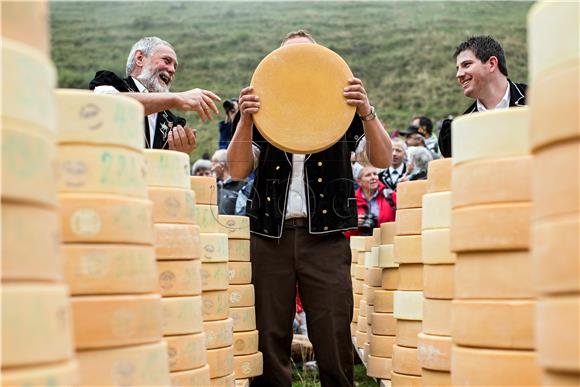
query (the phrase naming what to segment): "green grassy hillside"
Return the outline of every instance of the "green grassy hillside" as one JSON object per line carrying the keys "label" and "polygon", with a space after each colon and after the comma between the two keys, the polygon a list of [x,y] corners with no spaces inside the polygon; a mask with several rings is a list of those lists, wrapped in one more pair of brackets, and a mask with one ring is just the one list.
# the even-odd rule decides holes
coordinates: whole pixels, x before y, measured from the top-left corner
{"label": "green grassy hillside", "polygon": [[[527,75],[526,15],[532,2],[286,2],[132,2],[55,2],[51,3],[52,55],[59,72],[59,87],[84,88],[98,69],[110,69],[122,75],[130,46],[141,37],[155,35],[167,40],[175,46],[180,64],[173,91],[197,87],[213,90],[224,98],[237,96],[241,88],[249,83],[253,70],[264,56],[279,46],[281,38],[289,31],[304,28],[310,31],[320,43],[339,53],[349,64],[354,73],[364,81],[372,102],[389,130],[406,127],[414,114],[425,114],[435,119],[462,112],[470,102],[463,95],[455,80],[455,65],[452,54],[456,45],[470,35],[490,34],[498,38],[505,48],[511,79],[525,83]],[[197,158],[205,150],[212,152],[217,146],[217,119],[205,124],[192,115],[185,115],[198,129],[199,145],[191,159]]]}

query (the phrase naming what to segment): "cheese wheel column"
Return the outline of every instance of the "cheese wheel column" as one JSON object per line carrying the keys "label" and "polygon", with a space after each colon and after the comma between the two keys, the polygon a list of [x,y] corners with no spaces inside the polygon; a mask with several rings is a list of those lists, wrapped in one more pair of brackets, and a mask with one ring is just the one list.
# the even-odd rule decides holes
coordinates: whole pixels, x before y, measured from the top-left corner
{"label": "cheese wheel column", "polygon": [[[368,343],[367,336],[367,328],[368,324],[367,317],[367,303],[365,295],[365,279],[367,276],[367,268],[365,265],[365,258],[372,253],[373,236],[351,236],[350,241],[352,256],[351,268],[354,273],[353,281],[353,306],[354,342],[356,347],[360,350],[364,350],[365,343]],[[363,351],[361,359],[366,362],[364,353]]]}

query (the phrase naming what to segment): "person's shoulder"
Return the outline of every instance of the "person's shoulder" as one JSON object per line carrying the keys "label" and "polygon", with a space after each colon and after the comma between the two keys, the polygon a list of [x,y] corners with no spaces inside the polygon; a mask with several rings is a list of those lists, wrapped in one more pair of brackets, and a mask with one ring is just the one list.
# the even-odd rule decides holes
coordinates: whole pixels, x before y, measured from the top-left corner
{"label": "person's shoulder", "polygon": [[97,71],[94,77],[90,82],[89,89],[93,90],[99,86],[111,86],[120,91],[128,91],[128,87],[125,81],[115,74],[114,72],[106,70]]}

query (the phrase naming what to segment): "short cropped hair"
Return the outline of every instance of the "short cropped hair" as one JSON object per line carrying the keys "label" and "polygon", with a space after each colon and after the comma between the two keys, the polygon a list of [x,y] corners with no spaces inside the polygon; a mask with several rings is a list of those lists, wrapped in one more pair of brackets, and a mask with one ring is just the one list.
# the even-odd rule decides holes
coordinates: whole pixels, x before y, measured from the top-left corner
{"label": "short cropped hair", "polygon": [[141,51],[147,57],[152,54],[157,47],[161,45],[164,45],[174,50],[173,46],[168,42],[157,37],[144,37],[135,43],[132,47],[127,61],[126,68],[126,76],[130,76],[136,64],[136,52]]}
{"label": "short cropped hair", "polygon": [[410,147],[409,150],[410,150],[409,161],[414,165],[416,170],[426,171],[428,167],[428,163],[434,159],[428,149],[422,146],[417,146],[415,147]]}
{"label": "short cropped hair", "polygon": [[191,174],[192,176],[196,176],[198,171],[203,170],[211,170],[211,161],[206,159],[198,159],[192,166],[191,170]]}
{"label": "short cropped hair", "polygon": [[419,126],[425,129],[430,136],[432,134],[433,126],[432,120],[425,116],[417,116],[412,120],[418,119],[419,121]]}
{"label": "short cropped hair", "polygon": [[222,163],[227,166],[227,150],[225,149],[219,149],[213,154],[212,159],[213,161],[215,158],[216,162]]}
{"label": "short cropped hair", "polygon": [[299,29],[299,30],[291,32],[288,33],[284,38],[281,44],[282,45],[283,45],[289,40],[293,38],[299,37],[303,37],[309,39],[312,43],[316,44],[316,42],[312,35],[306,31],[302,29]]}
{"label": "short cropped hair", "polygon": [[498,60],[498,66],[501,73],[507,77],[508,75],[507,63],[503,49],[499,42],[490,36],[474,36],[458,45],[454,53],[454,59],[462,52],[469,49],[474,53],[475,57],[484,63],[488,61],[491,56],[495,56]]}

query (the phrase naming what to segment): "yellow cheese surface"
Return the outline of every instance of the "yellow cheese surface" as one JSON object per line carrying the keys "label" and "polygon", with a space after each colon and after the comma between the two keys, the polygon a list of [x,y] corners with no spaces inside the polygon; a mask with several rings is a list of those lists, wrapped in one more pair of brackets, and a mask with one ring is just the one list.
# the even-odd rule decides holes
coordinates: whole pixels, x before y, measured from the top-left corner
{"label": "yellow cheese surface", "polygon": [[446,192],[428,193],[423,196],[422,218],[422,224],[421,226],[422,230],[441,229],[449,228],[451,221],[451,192]]}
{"label": "yellow cheese surface", "polygon": [[454,264],[446,264],[444,265],[424,265],[423,270],[423,293],[426,298],[439,299],[452,299],[454,296]]}
{"label": "yellow cheese surface", "polygon": [[382,313],[393,313],[394,293],[393,291],[381,290],[383,289],[376,289],[374,295],[374,311]]}
{"label": "yellow cheese surface", "polygon": [[176,223],[195,224],[196,220],[195,215],[195,209],[196,197],[194,191],[187,189],[156,187],[149,187],[148,190],[149,197],[153,204],[153,219],[154,223]]}
{"label": "yellow cheese surface", "polygon": [[418,335],[422,329],[422,322],[417,320],[408,320],[398,319],[396,326],[396,344],[400,346],[412,348],[417,348],[418,344]]}
{"label": "yellow cheese surface", "polygon": [[199,226],[182,224],[155,224],[155,247],[157,259],[159,260],[194,259],[200,257],[201,244],[200,231]]}
{"label": "yellow cheese surface", "polygon": [[359,251],[371,251],[371,250],[373,243],[372,237],[368,236],[351,236],[350,241],[350,243],[351,249]]}
{"label": "yellow cheese surface", "polygon": [[395,343],[395,336],[387,336],[371,334],[370,347],[370,355],[378,357],[387,358],[392,358],[392,350]]}
{"label": "yellow cheese surface", "polygon": [[11,40],[17,41],[29,47],[30,50],[38,50],[38,55],[49,57],[50,53],[49,24],[49,5],[48,1],[37,1],[33,2],[3,2],[2,7],[3,18],[2,33],[3,39],[7,38]]}
{"label": "yellow cheese surface", "polygon": [[210,368],[210,377],[215,378],[225,376],[231,374],[234,370],[234,364],[233,347],[231,346],[217,349],[208,349],[207,354],[208,364]]}
{"label": "yellow cheese surface", "polygon": [[209,365],[206,364],[205,366],[199,368],[183,371],[173,372],[170,374],[171,386],[174,387],[199,386],[210,386],[210,372]]}
{"label": "yellow cheese surface", "polygon": [[372,314],[372,334],[378,335],[389,336],[394,336],[396,332],[397,321],[392,313],[378,313],[376,312]]}
{"label": "yellow cheese surface", "polygon": [[234,354],[235,356],[255,353],[258,351],[259,335],[257,330],[250,330],[252,331],[238,332],[233,332],[233,340]]}
{"label": "yellow cheese surface", "polygon": [[250,262],[231,262],[231,261],[227,263],[228,271],[229,284],[247,284],[251,283],[252,279],[252,267]]}
{"label": "yellow cheese surface", "polygon": [[427,193],[442,192],[451,190],[452,162],[452,158],[442,158],[429,162],[428,166]]}
{"label": "yellow cheese surface", "polygon": [[368,267],[365,273],[365,284],[375,287],[380,287],[382,284],[382,276],[383,268],[379,267]]}
{"label": "yellow cheese surface", "polygon": [[218,209],[217,205],[206,205],[196,204],[196,222],[199,226],[202,233],[216,233],[220,232],[218,222]]}
{"label": "yellow cheese surface", "polygon": [[223,320],[209,321],[205,321],[203,324],[204,330],[206,337],[206,348],[211,349],[220,348],[233,345],[234,341],[233,330],[233,319],[229,318]]}
{"label": "yellow cheese surface", "polygon": [[252,331],[256,329],[256,324],[255,309],[252,305],[252,307],[247,307],[229,308],[229,317],[233,318],[234,324],[234,332]]}
{"label": "yellow cheese surface", "polygon": [[422,208],[413,208],[411,209],[400,209],[397,211],[396,232],[396,236],[409,235],[416,235],[421,234],[421,222]]}
{"label": "yellow cheese surface", "polygon": [[228,278],[229,274],[227,262],[202,262],[201,267],[201,277],[202,289],[203,291],[222,290],[227,290],[229,283]]}
{"label": "yellow cheese surface", "polygon": [[422,262],[426,264],[448,264],[455,263],[456,259],[456,254],[451,251],[450,242],[450,231],[448,227],[439,229],[423,230],[421,240],[421,248]]}
{"label": "yellow cheese surface", "polygon": [[394,239],[394,258],[395,262],[400,263],[422,263],[422,246],[421,235],[410,235],[408,236],[396,236]]}
{"label": "yellow cheese surface", "polygon": [[382,268],[394,268],[398,267],[398,263],[395,262],[394,255],[394,244],[389,244],[387,245],[380,245],[379,248],[378,266]]}
{"label": "yellow cheese surface", "polygon": [[228,245],[229,261],[244,262],[250,262],[250,240],[234,239],[228,239]]}
{"label": "yellow cheese surface", "polygon": [[2,385],[14,387],[41,386],[48,386],[52,385],[63,386],[75,386],[79,385],[79,367],[77,361],[69,361],[61,363],[30,367],[2,369]]}
{"label": "yellow cheese surface", "polygon": [[[392,370],[392,359],[390,358],[376,356],[371,353],[368,355],[367,366],[367,375],[374,378],[386,379],[390,379],[390,375]],[[371,346],[372,349],[372,343]]]}
{"label": "yellow cheese surface", "polygon": [[580,373],[567,373],[561,372],[543,371],[543,386],[556,386],[577,387],[580,383]]}
{"label": "yellow cheese surface", "polygon": [[228,262],[228,238],[226,233],[212,233],[200,232],[200,255],[202,262]]}
{"label": "yellow cheese surface", "polygon": [[418,291],[423,290],[423,264],[401,264],[399,267],[399,277],[398,290],[413,291]]}
{"label": "yellow cheese surface", "polygon": [[384,290],[394,290],[398,289],[399,281],[399,268],[386,268],[388,269],[383,269],[382,278],[381,288]]}
{"label": "yellow cheese surface", "polygon": [[202,293],[203,305],[202,311],[203,313],[203,321],[209,321],[222,320],[228,318],[229,302],[229,296],[227,290],[219,290],[217,291],[208,291]]}
{"label": "yellow cheese surface", "polygon": [[230,387],[235,385],[235,375],[233,372],[230,374],[222,377],[212,378],[210,380],[210,384],[208,384],[212,387]]}
{"label": "yellow cheese surface", "polygon": [[164,297],[161,299],[162,309],[162,313],[163,335],[174,335],[198,333],[203,330],[202,307],[202,301],[201,296],[192,296],[190,297]]}
{"label": "yellow cheese surface", "polygon": [[393,345],[393,371],[401,374],[419,376],[421,375],[421,367],[419,363],[418,353],[418,349],[416,348],[405,347],[397,345]]}
{"label": "yellow cheese surface", "polygon": [[418,335],[418,359],[421,367],[432,370],[445,371],[450,371],[451,365],[451,357],[452,341],[451,337],[437,336],[420,333]]}
{"label": "yellow cheese surface", "polygon": [[250,284],[243,285],[230,285],[228,289],[229,307],[243,307],[252,306],[255,304],[255,300],[254,285]]}
{"label": "yellow cheese surface", "polygon": [[391,385],[394,386],[415,387],[419,387],[423,386],[422,381],[422,377],[418,376],[400,374],[393,371],[391,374]]}
{"label": "yellow cheese surface", "polygon": [[396,222],[391,221],[391,222],[382,223],[380,226],[381,232],[381,245],[393,244],[393,239],[396,234]]}
{"label": "yellow cheese surface", "polygon": [[255,352],[257,353],[246,355],[239,355],[234,357],[234,372],[237,378],[247,378],[257,376],[262,374],[263,370],[263,358],[261,352]]}
{"label": "yellow cheese surface", "polygon": [[202,367],[207,364],[206,347],[206,337],[207,333],[203,332],[191,335],[186,335],[166,336],[165,338],[168,348],[168,354],[170,370],[172,372],[192,369]]}
{"label": "yellow cheese surface", "polygon": [[414,181],[403,182],[397,185],[397,209],[420,208],[422,205],[422,199],[423,195],[427,192],[427,180],[418,180]]}
{"label": "yellow cheese surface", "polygon": [[154,186],[159,187],[166,187],[190,189],[189,162],[189,156],[185,153],[176,151],[161,149],[145,149],[144,154],[147,170],[147,185],[150,187]]}
{"label": "yellow cheese surface", "polygon": [[180,296],[191,296],[200,295],[202,290],[201,263],[199,260],[180,260],[176,261],[164,260],[162,261],[157,261],[158,287],[160,293],[163,297]]}
{"label": "yellow cheese surface", "polygon": [[196,196],[196,200],[198,204],[205,205],[217,205],[217,187],[216,178],[212,176],[190,176],[190,188],[195,192]]}
{"label": "yellow cheese surface", "polygon": [[423,312],[422,329],[424,333],[432,335],[443,336],[451,336],[452,324],[452,300],[429,299],[425,298],[423,301]]}
{"label": "yellow cheese surface", "polygon": [[250,239],[250,232],[249,217],[243,216],[227,215],[223,215],[219,214],[218,217],[218,232],[227,234],[228,238],[239,239]]}

